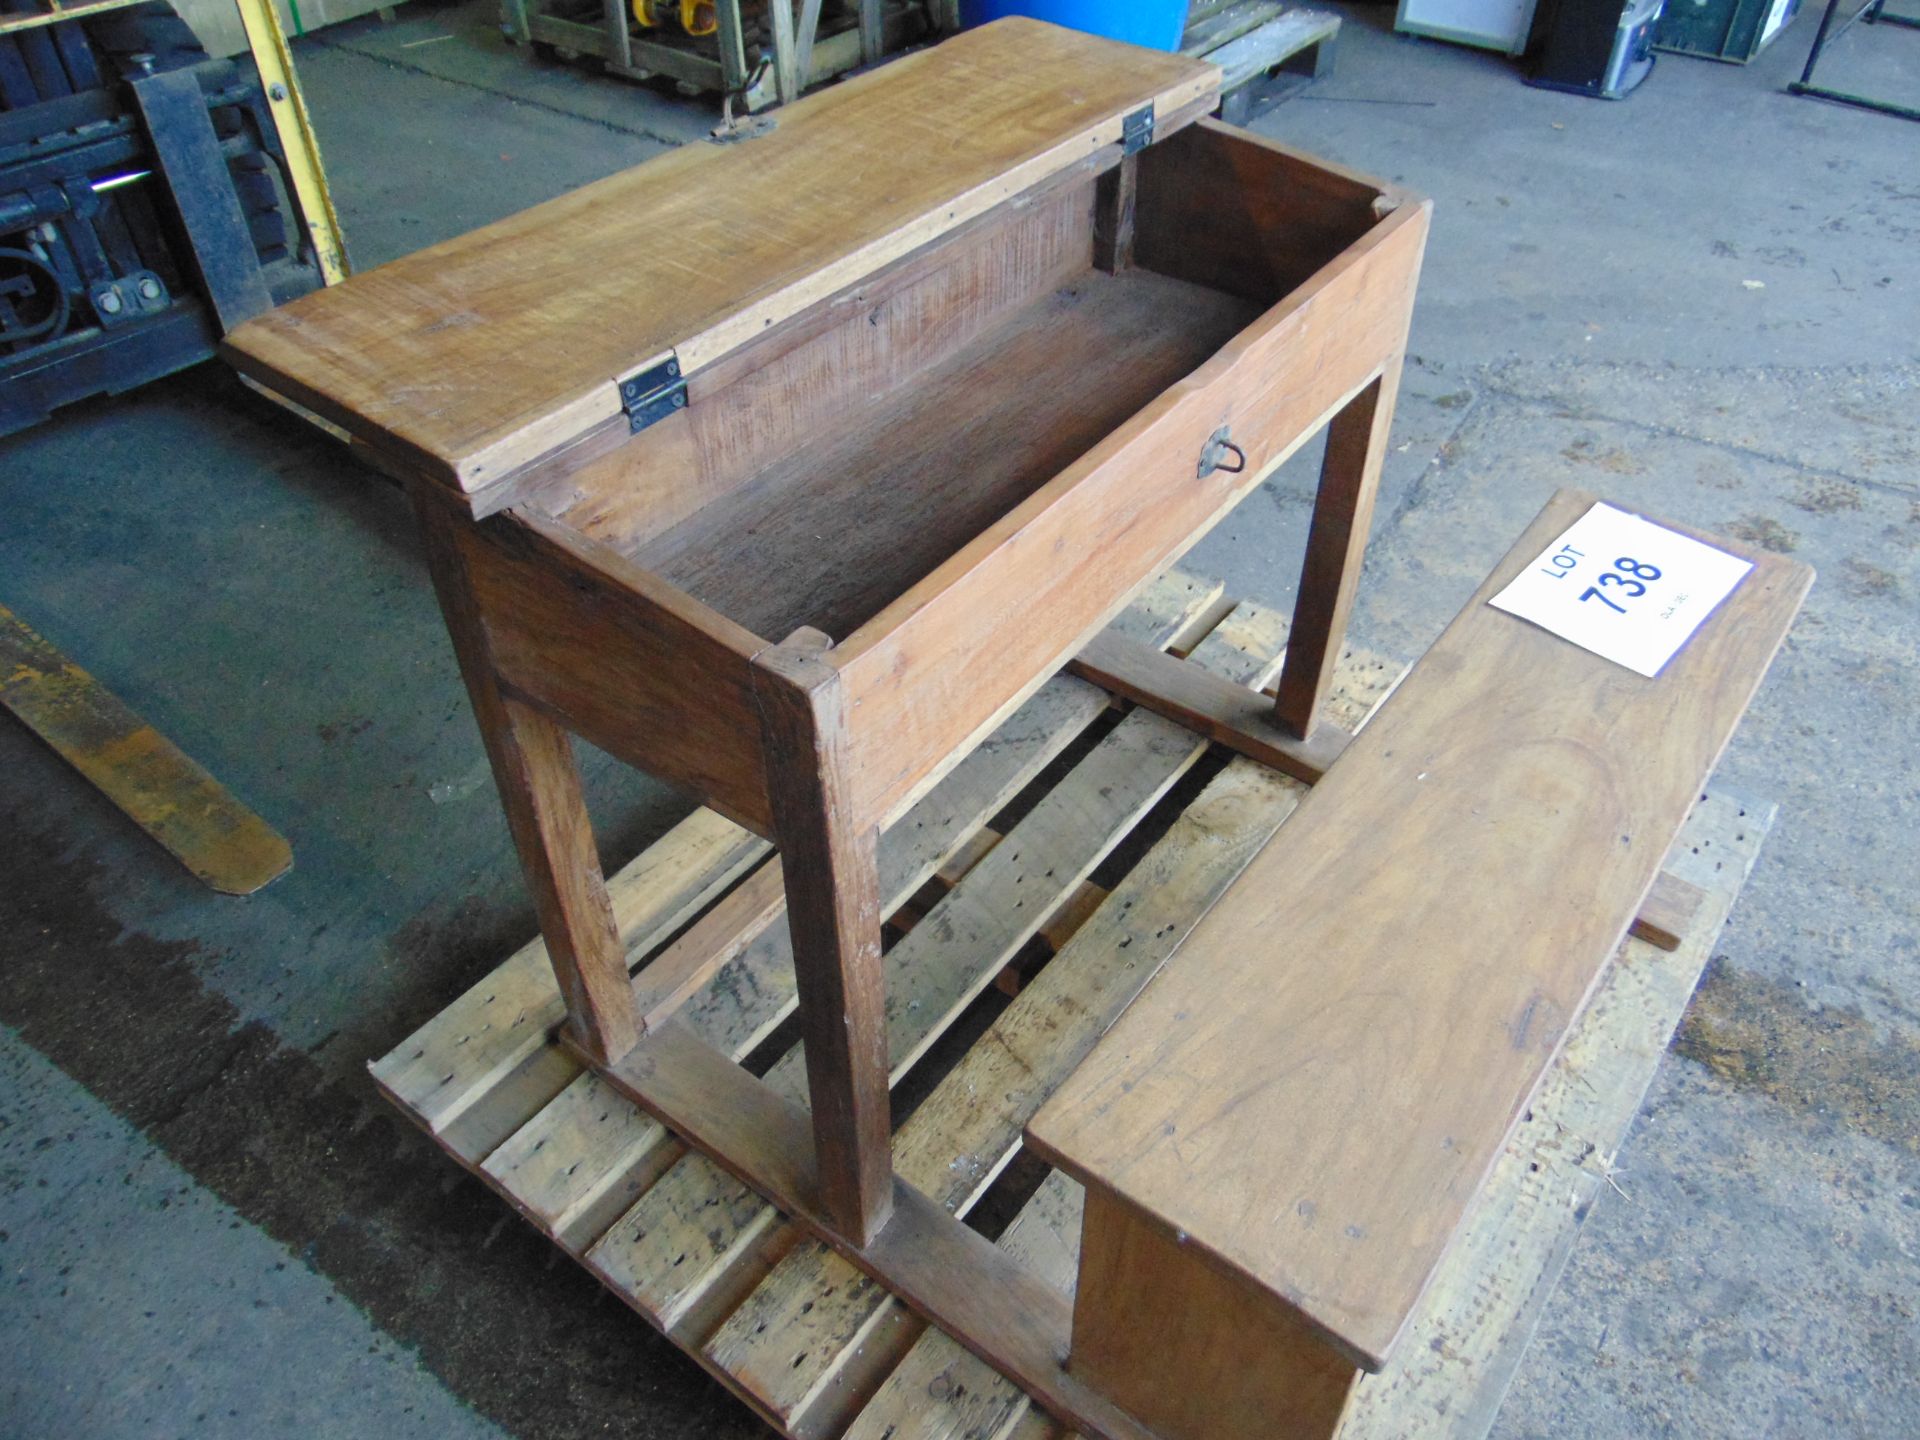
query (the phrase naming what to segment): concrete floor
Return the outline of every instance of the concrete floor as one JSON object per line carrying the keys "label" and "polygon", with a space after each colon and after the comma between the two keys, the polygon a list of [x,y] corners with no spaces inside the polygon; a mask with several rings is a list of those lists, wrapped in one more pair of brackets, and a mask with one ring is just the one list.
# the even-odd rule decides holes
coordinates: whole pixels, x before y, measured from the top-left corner
{"label": "concrete floor", "polygon": [[[1811,42],[1811,15],[1750,69],[1669,58],[1630,102],[1612,105],[1526,89],[1503,59],[1389,36],[1386,9],[1353,7],[1334,78],[1258,120],[1257,129],[1433,194],[1437,217],[1358,631],[1379,649],[1416,655],[1556,485],[1572,483],[1810,560],[1822,580],[1721,773],[1782,803],[1782,817],[1627,1148],[1497,1427],[1501,1436],[1911,1436],[1920,1432],[1920,903],[1916,902],[1920,558],[1920,129],[1781,93]],[[0,724],[0,1349],[0,1436],[754,1436],[738,1405],[384,1109],[362,1070],[532,931],[532,921],[402,501],[210,366],[0,443],[0,600],[28,617],[290,836],[295,872],[244,902],[204,891],[15,725]],[[700,107],[526,61],[497,42],[485,4],[414,0],[396,24],[344,26],[303,42],[298,56],[357,263],[365,267],[653,155],[710,124]],[[1265,601],[1288,600],[1312,472],[1305,456],[1196,551],[1190,563]],[[589,780],[615,863],[677,819],[681,802],[595,756]],[[1823,79],[1920,102],[1920,37],[1856,34]]]}

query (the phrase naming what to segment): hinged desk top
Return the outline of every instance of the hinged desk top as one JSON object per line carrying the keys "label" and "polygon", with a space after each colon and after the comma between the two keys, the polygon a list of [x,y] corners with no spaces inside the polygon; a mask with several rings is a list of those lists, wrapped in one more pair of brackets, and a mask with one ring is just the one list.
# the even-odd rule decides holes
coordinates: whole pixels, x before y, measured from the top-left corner
{"label": "hinged desk top", "polygon": [[1197,60],[1117,44],[1033,21],[1011,18],[965,34],[780,111],[770,132],[734,144],[694,143],[507,219],[362,274],[247,323],[228,337],[227,357],[242,370],[341,425],[390,461],[471,494],[621,412],[620,381],[674,358],[688,375],[776,323],[1121,138],[1125,117],[1151,105],[1161,128],[1217,91],[1219,71]]}

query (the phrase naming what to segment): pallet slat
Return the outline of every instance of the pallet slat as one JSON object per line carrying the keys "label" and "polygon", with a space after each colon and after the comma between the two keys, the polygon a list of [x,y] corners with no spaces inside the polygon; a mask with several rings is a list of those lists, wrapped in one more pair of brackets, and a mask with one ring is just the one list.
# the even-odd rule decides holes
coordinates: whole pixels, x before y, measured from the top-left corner
{"label": "pallet slat", "polygon": [[[374,1080],[397,1104],[439,1137],[472,1107],[498,1090],[502,1081],[544,1049],[565,1013],[543,939],[536,938],[423,1026],[403,1045],[370,1067]],[[629,953],[657,945],[771,849],[766,842],[709,810],[696,811],[607,882],[620,934],[629,941]],[[477,1160],[477,1152],[455,1151],[461,1160]]]}

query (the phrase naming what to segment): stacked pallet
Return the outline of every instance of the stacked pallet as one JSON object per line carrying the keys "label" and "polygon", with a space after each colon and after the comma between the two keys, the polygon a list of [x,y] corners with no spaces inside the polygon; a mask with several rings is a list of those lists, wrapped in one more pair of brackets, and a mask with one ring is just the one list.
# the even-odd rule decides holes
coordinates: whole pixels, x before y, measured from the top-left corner
{"label": "stacked pallet", "polygon": [[1181,45],[1182,52],[1211,62],[1221,68],[1222,115],[1232,123],[1245,122],[1257,85],[1281,74],[1300,77],[1296,84],[1331,74],[1342,17],[1331,11],[1285,4],[1275,0],[1193,0]]}

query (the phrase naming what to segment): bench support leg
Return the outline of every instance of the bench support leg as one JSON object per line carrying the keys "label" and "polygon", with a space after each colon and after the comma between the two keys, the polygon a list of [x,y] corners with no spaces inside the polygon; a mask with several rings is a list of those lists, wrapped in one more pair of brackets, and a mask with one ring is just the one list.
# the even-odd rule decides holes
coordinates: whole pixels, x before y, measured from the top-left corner
{"label": "bench support leg", "polygon": [[591,1060],[608,1064],[629,1052],[641,1034],[623,945],[606,888],[570,738],[552,718],[502,691],[495,673],[485,627],[473,600],[455,529],[462,522],[446,515],[440,502],[424,494],[416,499],[431,572],[561,992],[573,1041]]}
{"label": "bench support leg", "polygon": [[1335,1434],[1359,1372],[1353,1361],[1316,1336],[1285,1306],[1240,1285],[1115,1200],[1087,1191],[1068,1369],[1072,1375],[1111,1399],[1165,1440],[1327,1440]]}
{"label": "bench support leg", "polygon": [[775,839],[782,858],[822,1204],[832,1225],[856,1247],[869,1244],[889,1218],[893,1197],[888,1053],[885,1021],[876,831],[856,831],[843,790],[844,742],[839,674],[820,657],[828,637],[805,630],[754,659],[756,695],[761,710]]}
{"label": "bench support leg", "polygon": [[1360,573],[1400,379],[1401,363],[1398,357],[1334,416],[1328,427],[1327,442],[1275,710],[1277,720],[1288,733],[1305,740],[1313,731],[1342,646]]}

